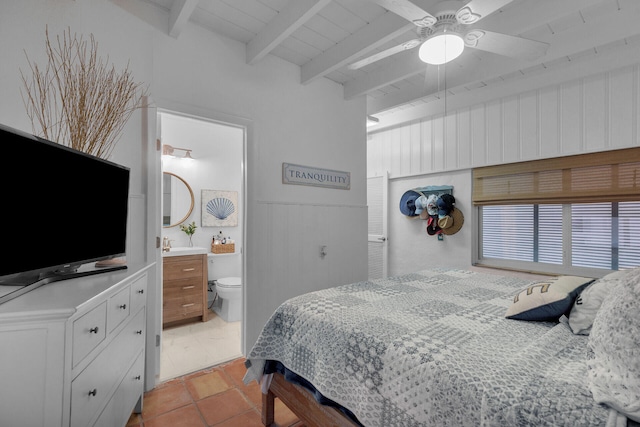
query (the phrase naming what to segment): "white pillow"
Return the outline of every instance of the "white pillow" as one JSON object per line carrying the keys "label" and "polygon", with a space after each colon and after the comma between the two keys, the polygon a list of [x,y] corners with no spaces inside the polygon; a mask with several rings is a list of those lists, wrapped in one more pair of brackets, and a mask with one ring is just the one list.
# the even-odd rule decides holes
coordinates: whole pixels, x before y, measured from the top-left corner
{"label": "white pillow", "polygon": [[631,270],[621,270],[609,274],[589,285],[577,296],[569,315],[569,326],[574,334],[589,335],[589,333],[598,310],[605,296],[613,290],[617,284],[620,278],[624,277]]}
{"label": "white pillow", "polygon": [[640,421],[640,269],[635,269],[620,279],[615,291],[606,295],[595,317],[588,342],[588,357],[587,364],[590,388],[596,403],[604,403],[633,420]]}

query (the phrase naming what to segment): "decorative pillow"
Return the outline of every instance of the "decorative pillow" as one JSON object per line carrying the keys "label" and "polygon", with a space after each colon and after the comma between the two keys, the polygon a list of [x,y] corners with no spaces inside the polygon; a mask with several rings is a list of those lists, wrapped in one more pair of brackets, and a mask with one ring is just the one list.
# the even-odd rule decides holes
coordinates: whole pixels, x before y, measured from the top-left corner
{"label": "decorative pillow", "polygon": [[575,302],[569,316],[569,326],[574,334],[589,335],[589,333],[598,310],[605,296],[614,290],[620,279],[630,272],[630,270],[621,270],[609,274],[587,286],[576,298]]}
{"label": "decorative pillow", "polygon": [[615,292],[606,295],[595,317],[588,342],[588,357],[587,364],[590,389],[596,402],[606,404],[634,421],[640,421],[640,269],[636,269],[621,278]]}
{"label": "decorative pillow", "polygon": [[564,314],[568,314],[578,294],[588,285],[596,279],[576,276],[559,276],[540,282],[531,285],[526,289],[516,295],[512,304],[508,309],[505,315],[506,318],[523,320],[542,321],[556,321]]}

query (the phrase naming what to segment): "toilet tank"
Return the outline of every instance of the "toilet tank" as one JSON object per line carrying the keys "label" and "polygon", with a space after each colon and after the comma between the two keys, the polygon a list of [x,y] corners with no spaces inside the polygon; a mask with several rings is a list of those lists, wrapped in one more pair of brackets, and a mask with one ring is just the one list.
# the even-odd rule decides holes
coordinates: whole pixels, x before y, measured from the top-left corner
{"label": "toilet tank", "polygon": [[214,280],[225,277],[242,277],[242,260],[241,253],[237,252],[238,253],[226,254],[218,254],[208,253],[208,280]]}

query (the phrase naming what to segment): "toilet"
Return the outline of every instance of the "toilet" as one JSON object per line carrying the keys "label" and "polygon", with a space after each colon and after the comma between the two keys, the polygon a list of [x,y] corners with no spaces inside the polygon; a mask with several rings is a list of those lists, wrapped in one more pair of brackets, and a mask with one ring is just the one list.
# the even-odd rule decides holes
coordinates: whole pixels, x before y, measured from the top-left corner
{"label": "toilet", "polygon": [[242,291],[241,268],[241,253],[225,254],[218,254],[208,253],[208,279],[213,295],[217,294],[217,298],[212,306],[213,311],[224,320],[227,322],[234,322],[242,320]]}

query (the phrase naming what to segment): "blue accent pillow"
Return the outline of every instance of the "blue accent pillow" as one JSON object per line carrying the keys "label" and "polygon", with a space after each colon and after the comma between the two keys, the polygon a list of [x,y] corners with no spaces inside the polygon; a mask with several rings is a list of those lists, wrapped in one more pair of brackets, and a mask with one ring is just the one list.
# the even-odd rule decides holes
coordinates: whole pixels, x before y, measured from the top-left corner
{"label": "blue accent pillow", "polygon": [[511,319],[535,321],[556,321],[564,314],[569,314],[576,298],[583,289],[595,280],[594,278],[581,277],[577,276],[558,276],[547,280],[535,283],[515,295],[513,302],[506,312],[505,317]]}

